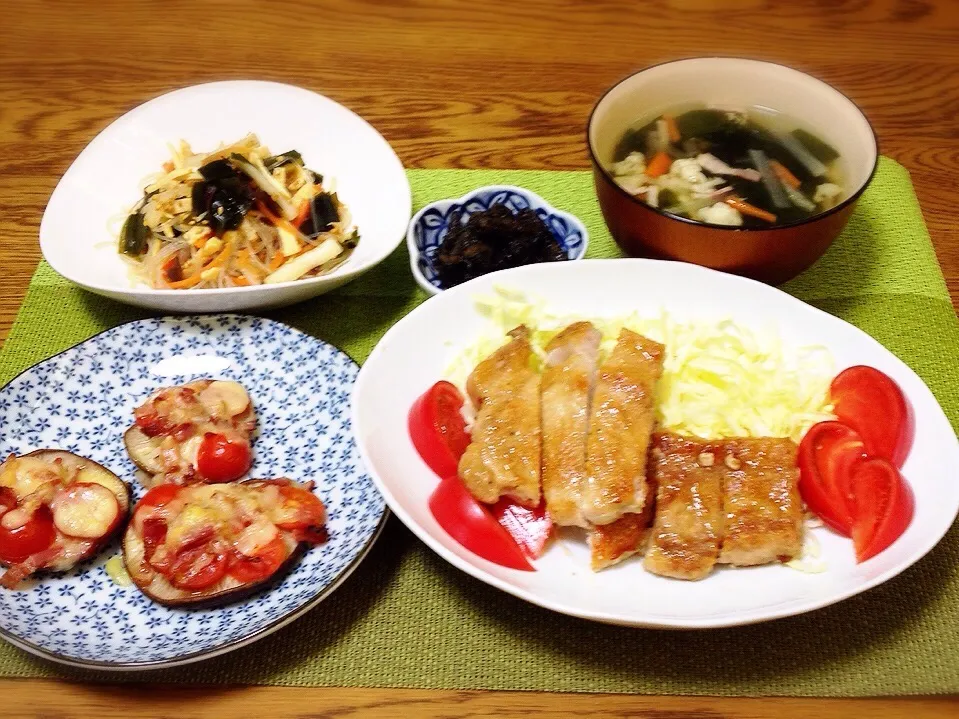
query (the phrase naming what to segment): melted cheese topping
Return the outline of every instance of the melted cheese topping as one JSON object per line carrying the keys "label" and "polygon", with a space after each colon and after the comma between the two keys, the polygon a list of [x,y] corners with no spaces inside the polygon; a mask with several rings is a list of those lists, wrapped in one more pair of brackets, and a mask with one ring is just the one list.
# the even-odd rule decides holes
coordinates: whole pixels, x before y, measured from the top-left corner
{"label": "melted cheese topping", "polygon": [[212,484],[185,487],[175,499],[163,507],[146,508],[150,515],[162,518],[167,522],[166,549],[173,551],[195,538],[211,530],[215,537],[234,546],[246,554],[254,554],[255,550],[269,543],[278,534],[273,520],[282,522],[282,496],[277,485],[248,486],[225,484]]}

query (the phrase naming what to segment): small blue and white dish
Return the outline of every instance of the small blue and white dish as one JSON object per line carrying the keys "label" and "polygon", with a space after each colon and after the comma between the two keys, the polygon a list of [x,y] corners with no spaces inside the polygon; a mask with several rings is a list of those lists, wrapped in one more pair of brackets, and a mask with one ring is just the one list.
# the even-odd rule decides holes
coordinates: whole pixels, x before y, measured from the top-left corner
{"label": "small blue and white dish", "polygon": [[449,228],[450,221],[456,212],[461,212],[460,221],[465,224],[472,214],[488,210],[492,205],[503,204],[513,212],[530,208],[545,222],[569,260],[580,260],[585,254],[588,242],[588,235],[585,225],[572,214],[556,209],[534,192],[517,186],[503,185],[492,185],[476,189],[457,199],[446,199],[427,204],[414,215],[408,227],[407,240],[412,274],[419,286],[432,295],[437,294],[445,289],[439,278],[433,262],[436,253]]}
{"label": "small blue and white dish", "polygon": [[388,517],[385,505],[359,458],[353,434],[349,399],[359,368],[343,351],[275,321],[249,316],[213,315],[140,320],[110,329],[32,367],[0,389],[0,457],[45,448],[59,448],[93,459],[130,483],[137,499],[146,491],[135,478],[136,469],[126,453],[121,434],[131,422],[133,409],[155,389],[205,377],[236,379],[248,389],[258,415],[258,430],[253,446],[255,459],[249,477],[286,477],[315,483],[315,491],[326,506],[329,541],[307,551],[291,572],[271,588],[239,602],[214,609],[173,609],[154,603],[134,587],[116,585],[103,566],[119,551],[119,541],[65,574],[40,576],[16,590],[0,589],[0,637],[36,655],[69,665],[106,670],[139,670],[180,665],[222,654],[266,636],[314,607],[340,585],[366,555]]}

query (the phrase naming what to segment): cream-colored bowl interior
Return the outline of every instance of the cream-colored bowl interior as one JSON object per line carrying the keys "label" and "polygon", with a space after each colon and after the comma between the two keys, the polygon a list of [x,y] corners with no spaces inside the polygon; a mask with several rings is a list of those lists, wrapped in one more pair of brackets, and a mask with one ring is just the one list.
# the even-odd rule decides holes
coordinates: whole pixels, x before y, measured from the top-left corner
{"label": "cream-colored bowl interior", "polygon": [[588,138],[594,157],[605,168],[612,162],[615,147],[625,131],[666,111],[698,104],[747,109],[752,107],[767,108],[782,114],[786,120],[815,133],[839,151],[839,172],[844,181],[845,198],[859,191],[869,180],[878,157],[875,135],[868,121],[856,105],[842,94],[822,81],[785,66],[747,59],[710,57],[669,62],[640,71],[617,84],[599,101],[590,120]]}

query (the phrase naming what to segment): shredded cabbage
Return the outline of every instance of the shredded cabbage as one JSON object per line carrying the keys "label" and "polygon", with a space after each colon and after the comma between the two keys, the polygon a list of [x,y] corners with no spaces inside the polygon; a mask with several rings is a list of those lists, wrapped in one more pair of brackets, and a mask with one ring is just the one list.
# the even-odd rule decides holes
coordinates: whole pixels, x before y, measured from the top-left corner
{"label": "shredded cabbage", "polygon": [[620,330],[625,327],[666,345],[663,375],[656,389],[657,422],[662,429],[709,439],[737,436],[789,437],[798,442],[806,430],[817,422],[833,418],[828,393],[834,367],[829,351],[823,346],[788,347],[774,326],[755,331],[728,318],[676,321],[665,310],[650,318],[636,313],[614,317],[590,318],[560,314],[548,308],[545,301],[508,288],[496,287],[493,295],[477,298],[477,310],[488,319],[490,329],[456,354],[446,373],[447,379],[463,389],[469,373],[479,362],[508,341],[506,332],[523,323],[529,328],[537,362],[542,362],[545,347],[556,333],[573,321],[588,319],[603,333],[602,352],[606,353],[614,346]]}

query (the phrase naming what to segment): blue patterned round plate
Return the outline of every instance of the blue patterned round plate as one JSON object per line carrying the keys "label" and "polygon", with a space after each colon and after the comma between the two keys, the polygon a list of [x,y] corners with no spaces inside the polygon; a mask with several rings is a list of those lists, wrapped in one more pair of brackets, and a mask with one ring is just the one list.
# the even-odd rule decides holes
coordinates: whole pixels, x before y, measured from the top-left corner
{"label": "blue patterned round plate", "polygon": [[551,231],[558,244],[569,260],[578,260],[584,257],[588,242],[588,233],[584,224],[573,215],[553,207],[537,194],[522,187],[507,185],[492,185],[476,189],[457,199],[449,199],[433,202],[420,209],[411,219],[407,233],[407,242],[410,258],[411,271],[418,285],[431,294],[437,294],[445,289],[435,268],[434,259],[440,245],[448,230],[455,213],[460,213],[460,222],[465,224],[474,213],[484,212],[494,205],[503,204],[514,213],[526,209],[532,209]]}
{"label": "blue patterned round plate", "polygon": [[349,398],[359,368],[346,354],[319,340],[272,320],[234,315],[139,320],[113,328],[28,369],[0,391],[0,456],[43,448],[64,449],[95,460],[131,483],[138,498],[143,492],[122,442],[122,433],[132,420],[132,411],[153,389],[202,377],[231,378],[244,383],[252,398],[259,418],[250,477],[283,476],[316,483],[316,492],[327,507],[329,542],[311,549],[278,585],[241,602],[216,609],[172,609],[153,603],[134,587],[117,586],[104,569],[108,559],[119,551],[118,541],[91,560],[64,574],[43,576],[14,591],[0,589],[0,636],[25,650],[62,663],[111,670],[159,668],[206,659],[250,643],[282,627],[323,600],[351,573],[372,546],[387,516],[384,503],[358,457],[351,424]]}

